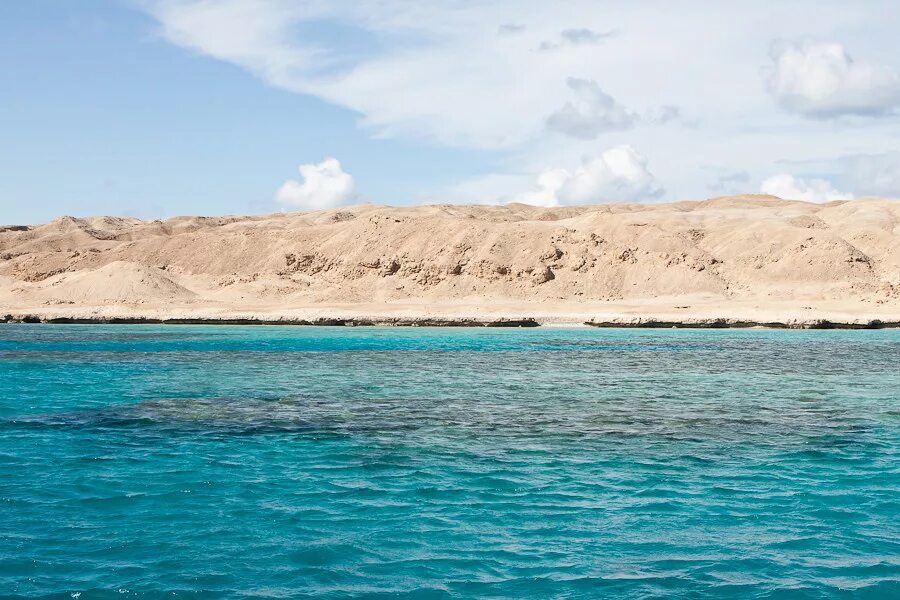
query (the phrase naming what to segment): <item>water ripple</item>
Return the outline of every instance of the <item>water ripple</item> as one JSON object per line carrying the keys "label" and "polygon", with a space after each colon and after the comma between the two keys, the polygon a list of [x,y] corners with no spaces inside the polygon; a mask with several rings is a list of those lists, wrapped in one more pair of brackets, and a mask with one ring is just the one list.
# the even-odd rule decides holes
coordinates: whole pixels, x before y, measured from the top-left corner
{"label": "water ripple", "polygon": [[900,596],[900,388],[898,332],[481,331],[252,328],[11,326],[0,331],[0,587],[13,598],[301,597],[366,598],[601,597],[887,598]]}

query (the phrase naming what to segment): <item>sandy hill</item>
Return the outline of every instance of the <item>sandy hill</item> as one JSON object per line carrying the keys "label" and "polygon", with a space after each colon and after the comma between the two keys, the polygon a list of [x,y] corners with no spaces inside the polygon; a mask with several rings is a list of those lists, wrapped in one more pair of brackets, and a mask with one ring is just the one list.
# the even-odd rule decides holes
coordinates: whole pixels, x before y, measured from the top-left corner
{"label": "sandy hill", "polygon": [[738,321],[802,323],[825,319],[837,322],[900,321],[900,201],[867,199],[817,205],[762,196],[739,196],[692,202],[562,207],[444,205],[405,207],[362,205],[324,211],[248,217],[184,217],[152,221],[116,217],[60,218],[44,225],[0,227],[0,315],[64,318],[306,319],[329,318],[417,319],[534,319],[564,322],[653,320],[687,322],[720,318]]}

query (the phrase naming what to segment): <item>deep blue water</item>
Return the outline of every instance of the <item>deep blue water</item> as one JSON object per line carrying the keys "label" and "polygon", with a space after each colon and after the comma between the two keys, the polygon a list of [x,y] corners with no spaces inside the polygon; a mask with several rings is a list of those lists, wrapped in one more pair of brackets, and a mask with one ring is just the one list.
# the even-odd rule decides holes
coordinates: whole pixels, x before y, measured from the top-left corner
{"label": "deep blue water", "polygon": [[613,598],[899,598],[900,580],[900,331],[566,330],[0,325],[0,596],[9,597],[114,598],[140,597]]}

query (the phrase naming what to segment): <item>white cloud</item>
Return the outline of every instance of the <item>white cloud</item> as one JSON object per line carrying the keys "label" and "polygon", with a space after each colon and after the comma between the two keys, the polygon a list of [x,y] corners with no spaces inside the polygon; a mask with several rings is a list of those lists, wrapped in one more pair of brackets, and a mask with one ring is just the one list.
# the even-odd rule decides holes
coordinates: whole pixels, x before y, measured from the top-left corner
{"label": "white cloud", "polygon": [[774,65],[768,76],[768,89],[780,105],[787,110],[816,118],[825,118],[843,115],[883,115],[891,112],[900,105],[900,74],[891,67],[854,61],[841,45],[836,43],[793,43],[779,42],[772,47],[771,55]]}
{"label": "white cloud", "polygon": [[559,193],[564,186],[573,176],[567,169],[551,169],[543,172],[538,175],[536,180],[537,190],[530,192],[521,194],[513,198],[512,201],[541,206],[555,206],[561,204]]}
{"label": "white cloud", "polygon": [[[316,97],[358,113],[361,124],[378,136],[407,138],[453,146],[505,150],[541,139],[546,133],[545,118],[560,108],[569,76],[601,83],[603,91],[640,113],[662,102],[685,107],[691,114],[707,114],[747,104],[749,84],[756,74],[758,57],[738,45],[749,39],[734,33],[761,9],[742,7],[712,7],[700,2],[680,7],[676,22],[658,12],[621,5],[602,6],[591,0],[574,0],[561,12],[555,5],[524,0],[490,0],[478,3],[326,0],[141,0],[141,4],[159,23],[165,40],[241,67],[273,86]],[[716,95],[696,93],[718,64],[730,66],[718,75]],[[559,52],[539,52],[538,47],[547,39],[567,42]],[[783,11],[769,7],[764,12],[775,14],[801,12],[802,6]],[[604,44],[584,42],[606,36]],[[614,38],[599,32],[620,31]],[[695,101],[689,107],[682,101],[688,97]],[[744,73],[733,64],[746,64]]]}
{"label": "white cloud", "polygon": [[[819,99],[806,84],[819,69],[792,68],[792,62],[774,63],[771,93],[790,111],[817,116],[854,112],[872,115],[890,105],[891,75],[900,65],[897,36],[900,20],[896,0],[767,0],[711,3],[703,0],[683,0],[673,12],[664,0],[641,3],[600,3],[595,0],[570,0],[562,11],[557,4],[530,0],[480,0],[476,2],[411,2],[397,0],[135,0],[157,21],[162,38],[191,51],[236,65],[271,86],[307,95],[347,110],[330,112],[329,119],[357,119],[363,135],[455,148],[430,154],[436,160],[418,180],[417,197],[443,197],[478,174],[492,173],[491,186],[498,186],[503,176],[522,177],[529,183],[507,189],[506,196],[523,189],[548,167],[574,164],[597,149],[593,137],[602,136],[604,147],[626,144],[642,149],[670,197],[701,197],[710,193],[710,164],[723,173],[747,171],[753,180],[788,169],[778,163],[900,150],[900,119],[881,119],[876,126],[864,119],[799,119],[779,108],[759,78],[773,39],[811,38],[838,41],[880,67],[868,67],[838,54],[838,92]],[[408,167],[402,159],[382,162],[382,200],[398,200],[390,182],[406,176]],[[571,77],[596,84],[598,102],[575,94],[566,83]],[[540,52],[542,42],[561,44],[554,51]],[[827,175],[841,189],[861,189]],[[447,181],[443,174],[458,173],[459,181]],[[598,40],[594,32],[617,32]],[[397,145],[378,146],[391,153]]]}
{"label": "white cloud", "polygon": [[830,182],[822,179],[814,179],[806,180],[787,174],[779,174],[764,180],[760,188],[762,193],[771,195],[788,200],[801,200],[809,202],[822,203],[837,200],[848,200],[853,198],[853,194],[841,192],[834,188]]}
{"label": "white cloud", "polygon": [[664,191],[647,167],[646,159],[629,146],[623,145],[608,149],[595,159],[587,160],[573,172],[563,169],[549,169],[540,174],[537,179],[537,190],[517,196],[514,200],[525,203],[548,206],[563,204],[583,204],[622,201],[638,201],[658,198]]}
{"label": "white cloud", "polygon": [[319,210],[345,204],[353,198],[354,182],[351,175],[343,171],[340,162],[333,158],[328,158],[319,163],[299,165],[299,170],[302,180],[287,180],[276,191],[275,200],[281,204],[307,210]]}
{"label": "white cloud", "polygon": [[679,107],[672,105],[665,105],[649,111],[647,117],[650,122],[660,125],[664,125],[670,122],[678,120],[682,120],[682,115]]}
{"label": "white cloud", "polygon": [[596,45],[616,35],[616,31],[608,31],[600,32],[585,28],[573,28],[563,30],[559,36],[559,41],[552,42],[546,41],[541,44],[539,49],[543,51],[553,50],[567,46]]}
{"label": "white cloud", "polygon": [[637,116],[629,111],[602,90],[596,82],[570,77],[567,81],[567,85],[577,97],[576,101],[567,103],[547,119],[548,128],[579,139],[593,140],[602,132],[625,130],[634,126]]}

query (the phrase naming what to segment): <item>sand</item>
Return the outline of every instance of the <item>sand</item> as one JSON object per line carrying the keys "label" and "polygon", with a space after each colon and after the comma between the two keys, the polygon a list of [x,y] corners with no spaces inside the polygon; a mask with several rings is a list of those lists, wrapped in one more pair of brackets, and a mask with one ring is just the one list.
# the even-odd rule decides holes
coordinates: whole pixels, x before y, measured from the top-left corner
{"label": "sand", "polygon": [[43,225],[0,227],[0,320],[146,320],[428,324],[550,324],[744,326],[761,325],[803,327],[821,325],[870,326],[900,324],[900,200],[866,199],[815,204],[751,195],[690,202],[560,207],[441,205],[406,207],[360,205],[324,211],[243,217],[183,217],[151,221],[114,217],[79,218],[63,217]]}

